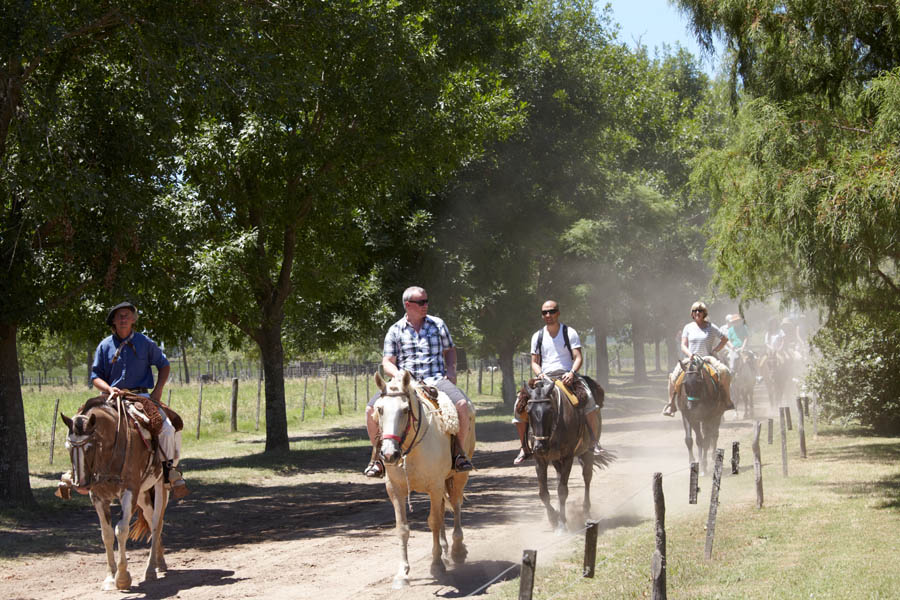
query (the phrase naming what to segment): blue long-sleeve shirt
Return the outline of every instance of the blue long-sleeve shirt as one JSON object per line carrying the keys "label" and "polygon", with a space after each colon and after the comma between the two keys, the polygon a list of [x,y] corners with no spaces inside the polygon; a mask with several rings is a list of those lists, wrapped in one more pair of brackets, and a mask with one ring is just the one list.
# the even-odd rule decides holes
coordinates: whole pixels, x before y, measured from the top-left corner
{"label": "blue long-sleeve shirt", "polygon": [[[128,344],[114,334],[102,340],[96,350],[90,379],[100,378],[111,386],[123,389],[154,388],[154,377],[151,369],[151,365],[161,369],[169,365],[168,359],[156,343],[136,331]],[[112,362],[116,352],[123,343],[125,343],[115,363]]]}

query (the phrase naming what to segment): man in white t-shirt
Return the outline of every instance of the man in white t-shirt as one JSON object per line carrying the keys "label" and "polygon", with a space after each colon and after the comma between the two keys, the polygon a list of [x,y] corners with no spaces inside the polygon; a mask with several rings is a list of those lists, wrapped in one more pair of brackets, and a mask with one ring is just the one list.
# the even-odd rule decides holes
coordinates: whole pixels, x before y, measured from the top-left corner
{"label": "man in white t-shirt", "polygon": [[[572,328],[560,323],[558,302],[549,299],[542,305],[541,312],[545,326],[533,334],[530,349],[532,357],[531,367],[535,377],[547,376],[554,379],[559,378],[571,389],[575,384],[581,385],[586,392],[588,400],[583,411],[594,442],[593,452],[597,455],[603,454],[599,444],[599,410],[588,385],[582,378],[576,375],[583,362],[580,339],[577,332]],[[517,428],[522,448],[513,463],[518,465],[528,457],[524,449],[527,419],[523,420],[522,415],[517,415],[514,410],[513,421]]]}

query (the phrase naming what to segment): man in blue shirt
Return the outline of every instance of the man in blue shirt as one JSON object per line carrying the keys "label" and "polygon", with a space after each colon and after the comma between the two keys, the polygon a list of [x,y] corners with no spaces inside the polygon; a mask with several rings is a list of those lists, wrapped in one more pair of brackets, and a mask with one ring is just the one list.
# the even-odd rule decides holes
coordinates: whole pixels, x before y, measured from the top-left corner
{"label": "man in blue shirt", "polygon": [[[107,315],[107,323],[113,330],[113,334],[102,340],[96,350],[91,372],[92,384],[101,392],[113,397],[129,392],[148,398],[160,406],[163,388],[169,376],[170,366],[166,356],[154,342],[134,329],[137,318],[137,308],[129,302],[123,302],[112,308]],[[159,443],[158,454],[163,465],[165,482],[172,484],[173,494],[177,499],[187,494],[187,487],[180,473],[175,469],[180,459],[180,439],[165,412],[160,408],[159,413],[163,418],[163,426],[158,438]],[[158,379],[155,386],[151,366],[156,366],[158,373]]]}
{"label": "man in blue shirt", "polygon": [[[470,471],[473,467],[463,448],[466,433],[469,427],[470,411],[475,412],[472,403],[456,385],[456,351],[446,325],[442,319],[428,314],[428,294],[422,287],[412,286],[405,290],[402,297],[405,315],[390,327],[384,339],[382,366],[385,374],[395,378],[402,369],[410,372],[413,378],[446,393],[456,406],[459,417],[459,431],[456,436],[457,448],[453,449],[455,471]],[[376,394],[369,402],[366,411],[368,435],[374,447],[378,434],[378,426],[374,419],[374,404],[380,394]],[[383,477],[384,467],[380,460],[372,460],[363,473],[369,477]]]}

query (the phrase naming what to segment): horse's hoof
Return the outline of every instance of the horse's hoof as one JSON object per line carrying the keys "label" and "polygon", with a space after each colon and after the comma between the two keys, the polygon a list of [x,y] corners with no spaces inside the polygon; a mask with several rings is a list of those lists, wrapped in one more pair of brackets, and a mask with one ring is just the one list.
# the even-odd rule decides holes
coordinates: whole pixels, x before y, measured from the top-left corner
{"label": "horse's hoof", "polygon": [[465,562],[467,557],[467,550],[465,546],[461,546],[461,547],[453,549],[451,556],[452,560],[457,564],[461,564]]}
{"label": "horse's hoof", "polygon": [[125,574],[116,578],[116,588],[119,590],[129,590],[131,586],[132,580],[130,573],[125,572]]}
{"label": "horse's hoof", "polygon": [[156,572],[165,572],[168,570],[167,565],[164,559],[159,559],[157,562]]}
{"label": "horse's hoof", "polygon": [[564,523],[559,523],[556,528],[554,533],[558,536],[563,536],[568,534],[568,530],[566,524]]}
{"label": "horse's hoof", "polygon": [[441,576],[445,574],[447,569],[442,560],[436,563],[432,563],[430,571],[431,575],[436,578]]}
{"label": "horse's hoof", "polygon": [[114,576],[109,576],[105,579],[101,589],[104,591],[116,591],[116,582]]}
{"label": "horse's hoof", "polygon": [[145,572],[144,581],[153,581],[157,579],[157,576],[156,569],[152,568],[150,568]]}
{"label": "horse's hoof", "polygon": [[408,588],[410,584],[407,577],[398,577],[400,576],[394,578],[392,585],[392,588],[396,590]]}

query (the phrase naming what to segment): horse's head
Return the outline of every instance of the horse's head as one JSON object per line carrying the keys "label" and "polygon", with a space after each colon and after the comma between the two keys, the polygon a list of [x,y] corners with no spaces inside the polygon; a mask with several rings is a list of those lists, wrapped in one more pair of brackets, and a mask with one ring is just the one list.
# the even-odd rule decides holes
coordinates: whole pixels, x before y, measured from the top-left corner
{"label": "horse's head", "polygon": [[531,380],[526,387],[528,398],[526,406],[530,426],[534,436],[534,444],[533,453],[538,454],[543,454],[549,451],[549,440],[556,425],[557,413],[554,403],[554,383],[546,378]]}
{"label": "horse's head", "polygon": [[90,484],[96,458],[99,442],[95,437],[97,430],[97,417],[92,411],[90,416],[80,414],[71,419],[60,412],[60,416],[68,429],[68,434],[65,446],[69,451],[72,464],[73,484],[76,488],[87,488]]}
{"label": "horse's head", "polygon": [[409,372],[402,370],[401,375],[386,383],[377,372],[375,377],[377,385],[381,391],[381,396],[375,403],[374,417],[380,426],[382,440],[381,445],[381,453],[384,461],[388,464],[396,463],[401,458],[401,446],[406,433],[412,423],[411,416],[411,406],[414,399],[415,389],[411,384],[411,376]]}

